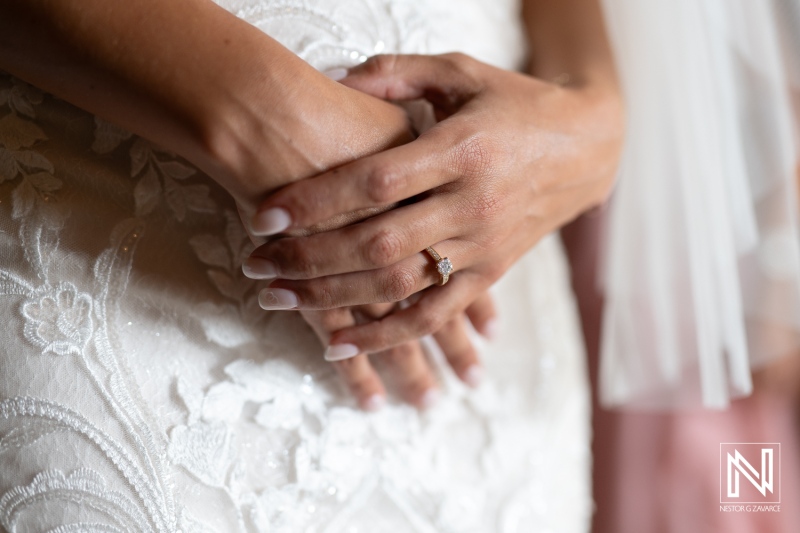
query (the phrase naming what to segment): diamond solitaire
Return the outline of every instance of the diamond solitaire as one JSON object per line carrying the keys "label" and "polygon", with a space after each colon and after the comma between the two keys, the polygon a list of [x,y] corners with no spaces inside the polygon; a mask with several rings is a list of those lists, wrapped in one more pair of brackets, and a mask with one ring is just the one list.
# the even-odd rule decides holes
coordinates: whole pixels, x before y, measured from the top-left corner
{"label": "diamond solitaire", "polygon": [[449,276],[453,271],[453,266],[449,258],[444,258],[437,263],[437,271],[443,276]]}
{"label": "diamond solitaire", "polygon": [[436,262],[436,268],[441,277],[438,285],[445,285],[449,279],[450,274],[454,271],[453,265],[449,258],[445,257],[443,258],[431,247],[427,247],[426,251]]}

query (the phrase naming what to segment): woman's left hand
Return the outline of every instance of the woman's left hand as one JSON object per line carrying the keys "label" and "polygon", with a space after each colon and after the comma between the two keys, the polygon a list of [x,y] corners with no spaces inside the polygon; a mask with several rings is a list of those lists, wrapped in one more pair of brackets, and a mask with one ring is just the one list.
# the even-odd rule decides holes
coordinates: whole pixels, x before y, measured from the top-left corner
{"label": "woman's left hand", "polygon": [[[296,297],[297,309],[309,310],[403,300],[420,291],[426,290],[415,303],[380,320],[339,330],[330,338],[330,346],[353,345],[360,352],[377,352],[438,330],[466,307],[541,238],[583,212],[604,202],[611,190],[622,140],[622,110],[616,87],[562,86],[487,65],[460,54],[436,56],[378,56],[351,70],[342,84],[388,100],[426,99],[433,105],[439,122],[411,143],[350,163],[316,177],[290,184],[264,200],[258,212],[278,213],[289,225],[277,231],[308,228],[345,213],[403,202],[406,204],[356,224],[324,233],[273,240],[254,251],[253,256],[273,262],[278,278],[264,291],[262,301],[283,301],[289,290]],[[441,279],[425,248],[431,246],[456,267],[447,285],[435,285]]]}

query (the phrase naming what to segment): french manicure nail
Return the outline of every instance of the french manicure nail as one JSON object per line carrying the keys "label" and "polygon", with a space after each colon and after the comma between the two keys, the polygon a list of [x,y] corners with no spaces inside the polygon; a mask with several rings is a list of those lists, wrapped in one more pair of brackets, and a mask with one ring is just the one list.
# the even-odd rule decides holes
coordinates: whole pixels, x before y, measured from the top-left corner
{"label": "french manicure nail", "polygon": [[261,291],[258,298],[259,304],[264,310],[280,310],[293,309],[297,307],[298,303],[297,295],[293,292],[289,290],[277,288],[266,288]]}
{"label": "french manicure nail", "polygon": [[348,73],[348,69],[342,68],[336,68],[323,72],[326,76],[334,81],[339,81],[347,77]]}
{"label": "french manicure nail", "polygon": [[481,334],[488,339],[492,340],[496,339],[499,333],[500,325],[498,319],[493,318],[485,323],[481,331]]}
{"label": "french manicure nail", "polygon": [[366,411],[373,412],[380,411],[385,406],[386,402],[385,398],[379,394],[373,394],[364,402],[363,406]]}
{"label": "french manicure nail", "polygon": [[287,229],[291,224],[291,218],[288,212],[282,208],[271,208],[264,211],[256,213],[251,220],[251,228],[254,234],[260,236],[267,236],[276,234]]}
{"label": "french manicure nail", "polygon": [[243,274],[247,277],[253,279],[272,279],[277,277],[277,269],[275,263],[267,259],[255,257],[249,257],[244,260],[242,266]]}
{"label": "french manicure nail", "polygon": [[476,388],[480,385],[483,380],[484,370],[482,366],[476,364],[471,366],[464,372],[463,379],[465,383],[474,388]]}
{"label": "french manicure nail", "polygon": [[358,347],[352,344],[335,344],[327,347],[324,356],[325,360],[331,362],[352,358],[360,353]]}
{"label": "french manicure nail", "polygon": [[422,409],[426,410],[431,408],[437,404],[441,398],[441,393],[437,388],[432,388],[425,392],[420,401],[420,405]]}

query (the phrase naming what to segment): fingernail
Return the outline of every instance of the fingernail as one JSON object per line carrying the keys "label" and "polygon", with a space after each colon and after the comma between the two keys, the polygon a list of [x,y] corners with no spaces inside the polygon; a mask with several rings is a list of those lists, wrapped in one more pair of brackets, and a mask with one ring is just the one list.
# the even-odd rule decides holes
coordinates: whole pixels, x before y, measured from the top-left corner
{"label": "fingernail", "polygon": [[476,388],[480,385],[483,380],[484,374],[484,370],[482,366],[476,364],[471,366],[464,372],[463,379],[465,383],[474,388]]}
{"label": "fingernail", "polygon": [[337,69],[332,69],[324,72],[325,75],[334,81],[339,81],[347,77],[348,73],[348,69],[342,68],[335,68]]}
{"label": "fingernail", "polygon": [[439,402],[441,398],[441,393],[437,388],[432,388],[425,392],[420,401],[420,405],[422,409],[426,410],[431,408]]}
{"label": "fingernail", "polygon": [[298,303],[297,295],[293,292],[289,290],[277,288],[266,288],[261,291],[258,298],[260,306],[266,310],[280,310],[293,309],[297,307]]}
{"label": "fingernail", "polygon": [[485,323],[481,331],[481,334],[488,339],[492,340],[496,339],[499,333],[500,325],[498,319],[493,318]]}
{"label": "fingernail", "polygon": [[291,224],[291,219],[289,214],[285,209],[279,208],[271,208],[264,211],[256,213],[251,220],[251,228],[254,234],[260,236],[267,236],[276,234],[287,229]]}
{"label": "fingernail", "polygon": [[385,398],[381,395],[377,394],[373,394],[364,402],[363,407],[365,411],[373,412],[380,411],[385,406],[386,402]]}
{"label": "fingernail", "polygon": [[242,266],[243,274],[247,277],[253,279],[272,279],[277,277],[277,269],[275,263],[267,259],[255,257],[249,257],[244,260]]}
{"label": "fingernail", "polygon": [[352,358],[360,353],[358,347],[352,344],[335,344],[327,347],[324,356],[325,360],[331,362]]}

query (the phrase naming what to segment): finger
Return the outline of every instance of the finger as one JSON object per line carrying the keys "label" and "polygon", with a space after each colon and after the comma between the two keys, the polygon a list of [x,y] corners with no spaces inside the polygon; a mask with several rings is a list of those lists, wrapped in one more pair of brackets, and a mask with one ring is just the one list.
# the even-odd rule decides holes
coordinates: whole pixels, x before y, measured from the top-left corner
{"label": "finger", "polygon": [[494,339],[498,333],[499,325],[497,317],[497,312],[491,294],[486,290],[471,304],[466,308],[465,312],[471,323],[477,332],[489,339]]}
{"label": "finger", "polygon": [[[441,277],[437,270],[437,264],[424,252],[420,252],[389,267],[372,270],[335,275],[305,280],[289,280],[281,279],[273,281],[259,293],[259,303],[264,310],[281,310],[300,309],[317,310],[377,303],[398,302],[439,282]],[[435,248],[443,258],[447,257],[457,269],[468,269],[472,262],[474,244],[456,240],[450,240],[434,244]]]}
{"label": "finger", "polygon": [[[362,409],[373,411],[380,409],[385,403],[386,391],[380,378],[374,369],[365,353],[358,353],[354,355],[340,351],[331,356],[330,350],[326,350],[326,359],[349,356],[332,362],[335,369]],[[351,309],[345,308],[326,311],[303,312],[303,316],[324,344],[328,344],[331,333],[341,328],[356,325],[356,320]]]}
{"label": "finger", "polygon": [[375,355],[375,359],[380,361],[390,371],[393,385],[397,388],[398,395],[409,403],[423,409],[431,407],[438,400],[439,392],[436,381],[430,365],[418,341],[410,341]]}
{"label": "finger", "polygon": [[331,336],[330,347],[347,346],[354,350],[370,353],[379,352],[438,331],[450,320],[465,309],[472,299],[474,294],[484,290],[483,281],[479,275],[466,271],[458,273],[446,286],[437,286],[429,288],[416,303],[404,309],[399,310],[378,321],[339,330]]}
{"label": "finger", "polygon": [[386,394],[382,382],[365,352],[347,359],[331,362],[335,369],[357,401],[359,406],[366,411],[376,411],[382,409],[386,402]]}
{"label": "finger", "polygon": [[434,334],[434,338],[444,354],[452,369],[461,380],[473,387],[477,387],[480,383],[483,373],[477,354],[467,334],[466,317],[462,315],[455,318],[446,323],[444,327]]}
{"label": "finger", "polygon": [[395,308],[396,304],[394,303],[380,303],[378,304],[371,304],[360,306],[358,307],[359,313],[371,319],[378,319],[382,318],[391,312]]}
{"label": "finger", "polygon": [[425,98],[430,99],[439,94],[445,94],[454,99],[467,97],[476,91],[478,83],[471,73],[474,69],[479,68],[479,63],[463,54],[456,53],[432,56],[420,55],[380,55],[372,57],[362,64],[349,69],[348,75],[339,82],[349,87],[382,99],[399,101]]}
{"label": "finger", "polygon": [[419,253],[432,243],[444,241],[466,232],[469,222],[465,216],[454,216],[464,212],[458,208],[458,199],[452,194],[440,194],[410,205],[397,208],[358,224],[335,230],[302,237],[289,237],[275,240],[257,248],[243,264],[244,275],[258,279],[280,278],[293,280],[314,278],[386,267]]}
{"label": "finger", "polygon": [[260,206],[250,222],[251,231],[257,235],[268,235],[315,226],[339,215],[364,209],[380,207],[403,201],[423,192],[454,180],[460,175],[456,159],[448,156],[459,141],[449,129],[434,127],[410,143],[360,159],[314,177],[292,183],[269,196]]}

